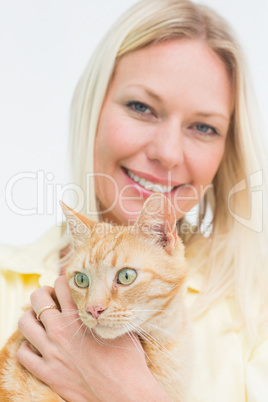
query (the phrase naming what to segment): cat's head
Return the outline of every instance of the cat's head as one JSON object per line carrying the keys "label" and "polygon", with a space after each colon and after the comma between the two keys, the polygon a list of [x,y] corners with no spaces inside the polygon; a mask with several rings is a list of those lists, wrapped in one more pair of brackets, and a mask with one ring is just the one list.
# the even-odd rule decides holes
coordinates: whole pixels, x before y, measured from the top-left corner
{"label": "cat's head", "polygon": [[138,332],[144,330],[149,331],[156,326],[162,327],[164,323],[172,319],[178,305],[177,303],[181,295],[186,272],[184,260],[184,248],[181,241],[177,235],[175,213],[173,206],[164,195],[156,193],[147,199],[139,216],[134,226],[130,227],[115,226],[104,223],[96,223],[75,212],[62,203],[62,207],[73,239],[74,256],[66,271],[73,298],[78,308],[82,321],[97,334],[104,338],[114,338],[130,331]]}

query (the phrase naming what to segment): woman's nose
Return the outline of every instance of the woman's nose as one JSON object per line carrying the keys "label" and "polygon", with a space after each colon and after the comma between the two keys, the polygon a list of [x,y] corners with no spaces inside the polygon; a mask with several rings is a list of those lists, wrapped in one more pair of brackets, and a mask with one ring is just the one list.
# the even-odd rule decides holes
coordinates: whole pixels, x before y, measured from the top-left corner
{"label": "woman's nose", "polygon": [[147,147],[147,157],[151,160],[156,160],[161,163],[162,166],[169,170],[173,168],[181,165],[184,161],[184,156],[183,135],[182,130],[180,124],[176,123],[171,124],[166,123],[158,126],[155,130]]}

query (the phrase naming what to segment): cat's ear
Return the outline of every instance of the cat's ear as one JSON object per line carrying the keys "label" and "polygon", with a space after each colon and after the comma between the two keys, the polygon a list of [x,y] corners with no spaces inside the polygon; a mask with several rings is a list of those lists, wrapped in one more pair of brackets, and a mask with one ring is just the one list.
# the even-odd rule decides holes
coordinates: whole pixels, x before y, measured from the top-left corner
{"label": "cat's ear", "polygon": [[88,219],[82,215],[76,212],[69,207],[64,203],[61,201],[59,201],[67,222],[69,229],[74,241],[74,244],[77,248],[87,237],[88,239],[91,235],[91,228],[96,223]]}
{"label": "cat's ear", "polygon": [[155,193],[149,197],[144,204],[139,216],[133,228],[133,232],[154,238],[159,243],[163,246],[168,253],[172,253],[178,239],[176,225],[176,219],[175,210],[169,199],[161,193]]}

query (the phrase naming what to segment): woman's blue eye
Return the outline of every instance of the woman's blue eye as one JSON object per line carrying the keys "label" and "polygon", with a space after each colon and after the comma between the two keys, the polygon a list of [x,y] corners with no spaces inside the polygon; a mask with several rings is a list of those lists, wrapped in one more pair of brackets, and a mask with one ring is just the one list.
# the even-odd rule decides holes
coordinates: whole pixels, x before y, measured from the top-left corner
{"label": "woman's blue eye", "polygon": [[131,101],[126,105],[134,111],[135,111],[139,113],[151,113],[151,111],[149,107],[143,103],[135,101]]}
{"label": "woman's blue eye", "polygon": [[197,130],[201,132],[201,133],[208,134],[214,134],[218,135],[218,134],[217,130],[213,127],[209,125],[205,124],[196,124],[196,126]]}

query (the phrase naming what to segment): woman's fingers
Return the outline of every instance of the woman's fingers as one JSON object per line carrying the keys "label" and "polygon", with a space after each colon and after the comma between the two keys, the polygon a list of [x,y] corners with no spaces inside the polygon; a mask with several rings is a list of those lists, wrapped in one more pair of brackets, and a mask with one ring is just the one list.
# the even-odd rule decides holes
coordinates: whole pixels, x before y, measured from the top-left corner
{"label": "woman's fingers", "polygon": [[65,276],[59,276],[56,280],[54,286],[57,299],[58,300],[61,307],[62,311],[66,310],[77,309],[77,307],[74,302],[71,294],[69,285]]}
{"label": "woman's fingers", "polygon": [[36,320],[35,312],[31,309],[26,311],[20,319],[18,325],[19,329],[26,339],[27,338],[30,343],[42,354],[42,350],[46,349],[45,348],[46,342],[46,335],[45,330],[42,324]]}
{"label": "woman's fingers", "polygon": [[[39,314],[39,319],[45,327],[46,329],[48,321],[52,319],[56,320],[60,315],[60,310],[59,312],[60,307],[57,301],[55,294],[54,288],[49,286],[45,286],[41,288],[34,291],[31,296],[31,303],[37,317]],[[49,308],[47,309],[45,308],[49,306],[53,306],[58,307],[55,309]]]}
{"label": "woman's fingers", "polygon": [[27,369],[31,369],[30,370],[36,377],[40,378],[41,376],[41,372],[43,363],[43,359],[34,351],[27,340],[25,340],[21,345],[19,349],[18,348],[17,357],[18,361]]}
{"label": "woman's fingers", "polygon": [[[20,330],[24,336],[29,334],[29,337],[32,338],[43,336],[41,335],[44,334],[44,328],[40,322],[36,321],[36,318],[35,313],[32,309],[28,309],[23,315],[20,319],[18,325],[18,326]],[[33,324],[37,324],[35,325],[33,327]]]}
{"label": "woman's fingers", "polygon": [[69,334],[69,338],[73,336],[80,327],[81,330],[83,325],[79,316],[79,312],[77,307],[73,300],[70,289],[69,285],[65,276],[61,276],[56,279],[54,286],[55,286],[55,291],[57,299],[61,307],[61,313],[60,318],[62,327],[66,329]]}
{"label": "woman's fingers", "polygon": [[[73,301],[68,283],[65,277],[59,277],[55,283],[55,289],[49,286],[45,286],[34,291],[31,296],[31,301],[33,309],[31,317],[33,321],[29,322],[23,315],[20,325],[24,336],[39,350],[42,355],[46,353],[41,337],[40,342],[32,338],[31,334],[36,332],[36,328],[39,328],[42,323],[46,333],[46,341],[55,344],[59,344],[63,342],[67,342],[71,340],[73,336],[81,336],[83,325],[78,314],[77,307]],[[41,323],[37,319],[38,317]]]}
{"label": "woman's fingers", "polygon": [[47,305],[57,305],[58,303],[55,294],[54,288],[53,288],[49,286],[44,286],[38,289],[37,289],[32,293],[30,298],[32,306],[36,313],[37,314],[40,309]]}
{"label": "woman's fingers", "polygon": [[[49,286],[45,286],[33,292],[31,296],[31,301],[33,308],[43,325],[46,331],[48,340],[58,343],[61,343],[72,339],[78,330],[80,336],[82,328],[82,324],[78,313],[77,307],[73,301],[68,283],[65,277],[61,275],[55,282],[55,289]],[[55,305],[57,309],[50,307]]]}

